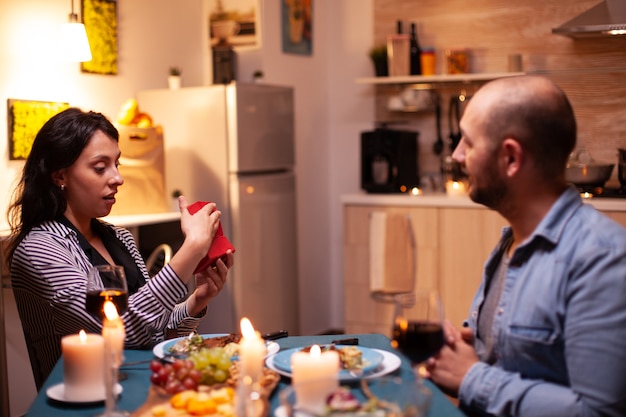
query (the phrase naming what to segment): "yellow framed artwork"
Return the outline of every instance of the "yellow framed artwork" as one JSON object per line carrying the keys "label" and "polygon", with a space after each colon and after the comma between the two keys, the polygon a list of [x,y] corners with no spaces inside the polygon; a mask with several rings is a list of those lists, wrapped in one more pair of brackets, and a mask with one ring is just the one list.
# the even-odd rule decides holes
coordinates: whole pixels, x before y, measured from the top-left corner
{"label": "yellow framed artwork", "polygon": [[118,74],[118,55],[117,32],[117,0],[82,0],[82,11],[83,21],[89,42],[92,54],[92,60],[90,61],[81,63],[81,71],[87,73],[114,75]]}
{"label": "yellow framed artwork", "polygon": [[9,160],[25,160],[29,154],[36,135],[43,125],[54,115],[70,107],[69,103],[61,102],[49,102],[29,100],[9,99],[7,101],[8,113],[8,121],[9,155]]}

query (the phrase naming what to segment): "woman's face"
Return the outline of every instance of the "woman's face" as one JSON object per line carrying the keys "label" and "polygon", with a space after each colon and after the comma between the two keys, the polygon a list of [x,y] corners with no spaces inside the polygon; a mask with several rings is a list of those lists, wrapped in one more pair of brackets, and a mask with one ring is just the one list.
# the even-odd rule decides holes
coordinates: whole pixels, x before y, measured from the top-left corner
{"label": "woman's face", "polygon": [[124,182],[118,169],[120,154],[120,150],[117,142],[98,129],[94,134],[76,161],[69,167],[61,171],[61,183],[65,185],[65,195],[67,202],[66,217],[74,223],[80,224],[91,219],[105,216],[109,214],[115,201],[115,196],[117,189]]}

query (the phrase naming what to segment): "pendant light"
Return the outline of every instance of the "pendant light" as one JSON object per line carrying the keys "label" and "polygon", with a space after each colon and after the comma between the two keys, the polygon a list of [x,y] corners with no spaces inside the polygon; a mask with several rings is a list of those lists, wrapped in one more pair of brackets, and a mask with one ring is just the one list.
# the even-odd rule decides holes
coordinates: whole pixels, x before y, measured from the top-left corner
{"label": "pendant light", "polygon": [[69,22],[62,25],[60,31],[60,38],[59,42],[61,58],[65,61],[72,62],[84,62],[91,61],[92,57],[90,48],[84,24],[78,20],[78,16],[74,11],[73,0],[70,0],[71,4],[71,12],[69,15]]}

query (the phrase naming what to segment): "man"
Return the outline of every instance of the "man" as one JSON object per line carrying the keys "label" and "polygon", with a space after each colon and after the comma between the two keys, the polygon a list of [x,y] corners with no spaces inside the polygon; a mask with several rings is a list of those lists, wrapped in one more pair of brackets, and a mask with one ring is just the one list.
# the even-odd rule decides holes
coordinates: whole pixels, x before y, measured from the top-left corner
{"label": "man", "polygon": [[499,212],[510,224],[503,232],[501,239],[485,265],[482,282],[474,299],[468,319],[461,330],[446,322],[446,346],[427,363],[427,372],[432,381],[448,393],[459,398],[460,407],[470,415],[575,417],[579,416],[626,416],[626,230],[582,201],[576,189],[565,181],[566,161],[576,143],[576,123],[572,108],[563,91],[547,79],[533,75],[495,80],[485,85],[470,101],[461,120],[462,139],[452,156],[469,174],[469,194],[472,200]]}

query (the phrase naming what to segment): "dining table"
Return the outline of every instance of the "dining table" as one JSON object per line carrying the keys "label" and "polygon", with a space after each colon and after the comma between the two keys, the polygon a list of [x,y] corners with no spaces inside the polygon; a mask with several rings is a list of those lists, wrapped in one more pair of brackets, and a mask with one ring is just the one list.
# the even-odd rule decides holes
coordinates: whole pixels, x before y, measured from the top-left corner
{"label": "dining table", "polygon": [[[120,381],[122,388],[117,404],[118,409],[132,413],[143,405],[148,397],[151,385],[150,360],[157,358],[151,349],[144,350],[124,349],[124,361],[119,369],[126,377]],[[317,344],[326,345],[338,340],[352,339],[360,346],[392,353],[400,359],[400,365],[388,374],[408,382],[414,381],[415,377],[410,361],[400,353],[392,348],[388,337],[381,334],[343,334],[337,335],[290,336],[274,341],[280,345],[280,351]],[[49,398],[48,390],[63,382],[63,358],[60,358],[27,412],[27,416],[67,417],[78,416],[96,416],[104,411],[104,402],[90,403],[68,403]],[[446,395],[427,379],[422,382],[431,393],[431,402],[427,417],[464,417],[464,415]],[[291,379],[287,376],[283,375],[269,399],[270,407],[270,417],[274,417],[275,410],[281,405],[280,392],[287,389],[291,386]],[[351,389],[358,390],[358,384],[351,384]]]}

